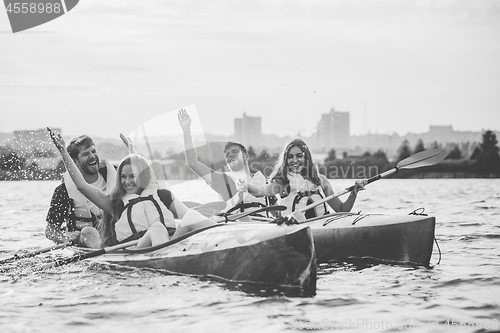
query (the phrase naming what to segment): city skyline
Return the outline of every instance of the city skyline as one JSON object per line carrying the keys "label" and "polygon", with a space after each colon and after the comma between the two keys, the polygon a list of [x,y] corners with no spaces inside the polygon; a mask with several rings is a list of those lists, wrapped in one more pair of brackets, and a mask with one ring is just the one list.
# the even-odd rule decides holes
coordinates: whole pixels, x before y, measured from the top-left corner
{"label": "city skyline", "polygon": [[[171,137],[182,137],[182,129],[175,124],[163,129],[159,121],[166,121],[171,123],[172,118],[176,116],[177,109],[155,117],[139,125],[129,133],[125,133],[128,137],[144,139],[144,132],[147,132],[146,137],[154,138]],[[241,118],[237,117],[233,119],[233,128],[230,134],[222,134],[212,133],[203,130],[199,116],[194,105],[182,108],[191,111],[193,137],[201,138],[202,136],[232,138],[243,141],[248,139],[244,135],[238,134],[238,127],[242,126],[243,120],[248,117],[254,121],[258,120],[260,126],[266,122],[264,117],[255,117],[242,114]],[[350,134],[349,131],[342,131],[343,141],[347,137],[392,136],[395,135],[399,137],[414,136],[423,135],[431,133],[436,134],[440,132],[469,133],[482,133],[488,130],[498,133],[500,131],[492,127],[486,127],[477,131],[471,130],[458,130],[451,125],[439,125],[429,124],[428,128],[424,131],[420,132],[408,132],[403,135],[396,133],[383,133],[371,132],[359,134]],[[331,109],[330,112],[323,113],[315,122],[316,130],[302,137],[322,136],[322,130],[321,125],[325,122],[325,117],[339,113],[347,115],[347,122],[349,123],[350,112],[341,112]],[[46,126],[36,128],[20,128],[10,132],[0,132],[5,137],[14,137],[16,132],[23,132],[30,131],[37,132],[46,130]],[[67,132],[64,128],[51,127],[62,132],[64,137],[72,137],[80,135]],[[293,137],[298,135],[279,135],[275,133],[268,133],[261,131],[261,136],[275,135],[280,138]],[[118,135],[113,136],[105,135],[96,135],[101,139],[107,139],[120,141]]]}
{"label": "city skyline", "polygon": [[[437,145],[451,149],[456,145],[465,150],[466,155],[470,154],[472,149],[480,142],[485,131],[456,131],[452,125],[430,125],[428,131],[419,133],[410,132],[403,136],[396,134],[375,134],[351,135],[341,127],[349,122],[349,112],[337,112],[332,109],[329,113],[323,114],[317,123],[317,131],[309,136],[300,136],[307,141],[311,150],[317,153],[326,153],[332,148],[338,151],[349,151],[355,154],[363,153],[367,151],[373,152],[381,149],[393,155],[406,140],[410,145],[415,145],[421,140],[426,148]],[[271,152],[281,149],[292,136],[281,137],[275,134],[265,133],[260,132],[261,117],[249,117],[245,115],[241,118],[234,118],[234,134],[226,136],[218,136],[203,131],[195,105],[183,108],[189,113],[192,120],[191,130],[195,147],[205,146],[210,142],[224,145],[228,140],[239,142],[258,151],[266,150]],[[184,147],[182,130],[173,124],[166,132],[161,123],[172,123],[177,117],[177,111],[172,111],[154,118],[142,124],[128,134],[139,149],[141,153],[149,155],[153,153],[170,155],[184,152]],[[0,146],[5,145],[21,151],[37,148],[43,150],[52,148],[52,143],[45,128],[18,130],[12,133],[0,133]],[[121,138],[94,137],[98,146],[101,144],[122,146]],[[67,140],[73,137],[59,128],[52,128],[56,131],[60,131]],[[498,130],[493,132],[499,135]]]}
{"label": "city skyline", "polygon": [[427,131],[430,125],[452,125],[456,131],[497,130],[500,125],[500,50],[497,40],[500,36],[500,3],[493,1],[452,0],[439,3],[418,0],[401,2],[386,0],[374,2],[336,0],[267,2],[221,1],[176,3],[151,0],[140,2],[87,0],[63,17],[25,32],[10,35],[6,12],[0,11],[0,106],[3,112],[0,132],[6,133],[21,129],[49,126],[61,128],[70,135],[85,133],[93,136],[114,137],[119,133],[129,133],[141,124],[166,112],[188,105],[196,105],[204,132],[227,136],[233,134],[233,120],[244,113],[253,117],[263,117],[262,132],[281,136],[310,135],[316,130],[316,119],[333,108],[341,112],[351,112],[351,135],[373,133],[402,135]]}

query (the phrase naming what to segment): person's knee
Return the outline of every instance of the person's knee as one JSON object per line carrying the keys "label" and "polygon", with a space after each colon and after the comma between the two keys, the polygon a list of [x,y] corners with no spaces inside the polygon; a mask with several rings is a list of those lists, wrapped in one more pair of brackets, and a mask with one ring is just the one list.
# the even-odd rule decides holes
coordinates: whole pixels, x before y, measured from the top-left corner
{"label": "person's knee", "polygon": [[80,245],[85,246],[89,248],[101,248],[101,241],[100,236],[98,232],[95,228],[91,227],[86,227],[81,230],[80,238],[79,243],[80,241]]}
{"label": "person's knee", "polygon": [[156,245],[166,242],[170,239],[168,232],[164,225],[159,222],[156,222],[149,227],[147,234],[149,234],[149,236],[151,240],[151,245],[155,246]]}
{"label": "person's knee", "polygon": [[163,224],[159,222],[155,222],[149,227],[148,232],[151,236],[156,238],[159,239],[164,239],[168,240],[169,238],[168,232],[166,228]]}

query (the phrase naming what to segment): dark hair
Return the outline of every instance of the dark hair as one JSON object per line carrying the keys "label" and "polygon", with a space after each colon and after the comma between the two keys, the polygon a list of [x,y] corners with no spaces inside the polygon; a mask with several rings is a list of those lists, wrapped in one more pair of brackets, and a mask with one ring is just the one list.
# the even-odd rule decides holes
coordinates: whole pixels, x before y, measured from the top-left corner
{"label": "dark hair", "polygon": [[94,143],[91,137],[87,135],[82,135],[80,136],[72,139],[69,144],[67,148],[67,150],[72,159],[76,159],[77,158],[80,151],[79,147],[84,147],[85,149],[90,147],[95,144]]}
{"label": "dark hair", "polygon": [[228,141],[224,147],[224,154],[228,148],[235,145],[239,147],[245,154],[248,154],[245,146],[239,143],[230,141],[229,142]]}

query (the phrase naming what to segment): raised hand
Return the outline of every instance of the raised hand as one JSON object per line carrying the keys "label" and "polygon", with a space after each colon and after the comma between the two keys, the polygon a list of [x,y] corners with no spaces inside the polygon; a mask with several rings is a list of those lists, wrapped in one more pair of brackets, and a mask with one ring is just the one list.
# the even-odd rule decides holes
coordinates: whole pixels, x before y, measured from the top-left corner
{"label": "raised hand", "polygon": [[47,127],[47,129],[51,138],[53,142],[56,147],[60,152],[64,150],[65,146],[65,142],[60,133],[53,132],[50,127]]}
{"label": "raised hand", "polygon": [[182,129],[183,128],[190,127],[191,123],[191,119],[189,115],[186,110],[182,109],[178,112],[178,117],[179,123]]}
{"label": "raised hand", "polygon": [[137,154],[138,152],[137,146],[134,144],[133,143],[130,138],[126,137],[122,134],[120,132],[120,135],[119,135],[122,140],[127,147],[129,151],[129,153],[132,153]]}

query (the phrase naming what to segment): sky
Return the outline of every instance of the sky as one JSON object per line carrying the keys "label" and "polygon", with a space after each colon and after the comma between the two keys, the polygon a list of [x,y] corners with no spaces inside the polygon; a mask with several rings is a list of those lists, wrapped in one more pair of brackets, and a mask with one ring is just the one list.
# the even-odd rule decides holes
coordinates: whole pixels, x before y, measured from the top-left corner
{"label": "sky", "polygon": [[[280,136],[309,135],[314,132],[321,115],[333,109],[350,112],[350,131],[353,136],[369,133],[390,134],[422,133],[428,131],[430,125],[452,125],[456,131],[500,130],[500,0],[445,0],[439,1],[409,0],[261,0],[209,0],[140,0],[81,0],[75,8],[63,16],[40,26],[15,34],[11,31],[6,11],[0,9],[0,132],[48,127],[60,127],[65,135],[86,134],[103,137],[118,137],[119,133],[130,133],[139,126],[163,114],[188,106],[195,106],[202,130],[206,133],[228,136],[234,133],[234,119],[244,115],[262,117],[262,131]],[[166,133],[181,131],[174,116],[164,123]]]}

